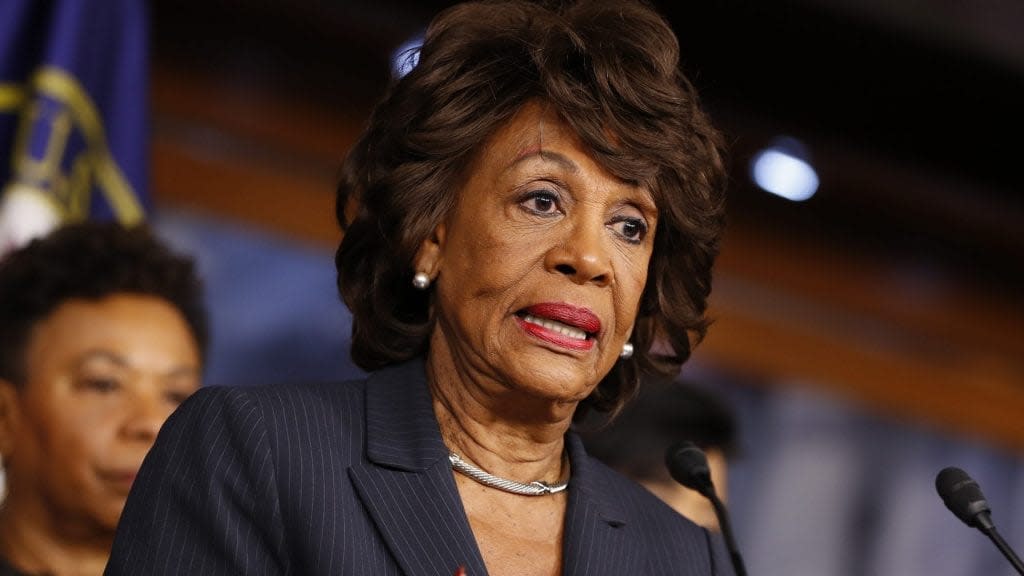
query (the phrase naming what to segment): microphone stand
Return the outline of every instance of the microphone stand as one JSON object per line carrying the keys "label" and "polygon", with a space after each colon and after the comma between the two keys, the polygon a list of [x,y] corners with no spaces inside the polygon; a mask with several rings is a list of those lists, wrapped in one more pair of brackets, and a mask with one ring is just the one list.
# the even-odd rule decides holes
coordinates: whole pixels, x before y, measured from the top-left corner
{"label": "microphone stand", "polygon": [[998,532],[993,524],[989,527],[982,526],[978,528],[991,539],[996,546],[1020,575],[1024,576],[1024,564],[1009,545]]}
{"label": "microphone stand", "polygon": [[709,499],[713,506],[718,520],[721,531],[726,543],[734,570],[736,576],[747,576],[746,570],[732,531],[731,525],[727,511],[724,505],[712,489],[706,493],[701,493]]}
{"label": "microphone stand", "polygon": [[665,462],[672,478],[685,487],[697,492],[709,500],[712,504],[729,553],[735,576],[748,576],[734,537],[726,508],[717,495],[711,477],[706,454],[693,442],[686,441],[674,444],[667,450]]}

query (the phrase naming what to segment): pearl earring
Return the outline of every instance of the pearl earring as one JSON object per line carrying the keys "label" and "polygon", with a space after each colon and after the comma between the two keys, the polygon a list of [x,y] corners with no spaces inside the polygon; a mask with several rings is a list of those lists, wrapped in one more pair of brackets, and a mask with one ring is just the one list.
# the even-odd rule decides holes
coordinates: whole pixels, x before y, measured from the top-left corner
{"label": "pearl earring", "polygon": [[632,343],[626,342],[623,346],[620,355],[620,359],[629,359],[633,355],[634,351],[634,347]]}
{"label": "pearl earring", "polygon": [[431,282],[430,277],[425,273],[421,272],[417,272],[414,276],[412,282],[413,287],[419,290],[426,290],[429,286]]}

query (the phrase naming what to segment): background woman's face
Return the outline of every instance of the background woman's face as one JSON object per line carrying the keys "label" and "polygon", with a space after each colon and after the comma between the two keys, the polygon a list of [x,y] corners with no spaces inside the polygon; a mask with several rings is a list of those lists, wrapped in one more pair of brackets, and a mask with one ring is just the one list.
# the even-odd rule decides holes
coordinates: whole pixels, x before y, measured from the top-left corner
{"label": "background woman's face", "polygon": [[155,297],[119,294],[97,301],[73,300],[64,303],[33,329],[26,351],[26,379],[13,402],[18,413],[9,429],[12,449],[6,456],[9,498],[60,521],[62,529],[111,530],[115,527],[133,479],[163,422],[173,410],[199,386],[200,364],[198,348],[182,315],[172,305]]}
{"label": "background woman's face", "polygon": [[436,267],[421,252],[417,267],[436,271],[436,311],[439,331],[432,342],[432,354],[446,347],[458,365],[483,372],[512,387],[529,389],[546,398],[573,401],[584,398],[612,367],[631,332],[645,284],[658,214],[649,191],[610,175],[584,149],[573,131],[540,104],[530,103],[489,140],[471,167],[454,212],[436,233]]}

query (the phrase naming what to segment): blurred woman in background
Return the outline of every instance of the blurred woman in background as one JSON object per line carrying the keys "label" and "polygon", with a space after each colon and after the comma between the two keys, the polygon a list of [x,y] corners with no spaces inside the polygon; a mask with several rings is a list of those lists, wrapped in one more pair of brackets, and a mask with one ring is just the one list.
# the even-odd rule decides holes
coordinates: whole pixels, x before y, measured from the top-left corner
{"label": "blurred woman in background", "polygon": [[199,387],[207,329],[200,284],[191,260],[172,253],[144,228],[125,229],[116,224],[86,223],[69,225],[8,255],[0,264],[0,449],[6,481],[6,497],[0,507],[0,575],[42,574],[63,575],[101,574],[108,558],[116,526],[133,480],[160,427],[173,410]]}
{"label": "blurred woman in background", "polygon": [[710,388],[682,381],[662,382],[652,380],[643,382],[638,394],[608,426],[599,426],[599,418],[580,427],[579,431],[589,453],[613,468],[638,482],[686,517],[711,530],[720,531],[718,520],[711,502],[701,494],[681,485],[671,477],[665,464],[666,453],[670,446],[681,441],[691,441],[705,452],[716,494],[723,502],[727,502],[727,483],[728,465],[737,455],[737,417],[728,401]]}

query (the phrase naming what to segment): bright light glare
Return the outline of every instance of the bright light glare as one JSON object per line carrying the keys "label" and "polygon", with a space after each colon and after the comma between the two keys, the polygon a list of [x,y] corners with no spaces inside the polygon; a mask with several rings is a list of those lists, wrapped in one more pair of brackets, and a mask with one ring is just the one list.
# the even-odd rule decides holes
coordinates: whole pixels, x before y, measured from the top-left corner
{"label": "bright light glare", "polygon": [[418,36],[407,41],[401,45],[393,52],[391,60],[393,73],[396,78],[400,78],[404,76],[413,69],[417,65],[419,58],[419,50],[423,42],[423,36]]}
{"label": "bright light glare", "polygon": [[758,153],[752,160],[752,175],[756,184],[767,191],[792,201],[804,201],[813,196],[819,184],[819,179],[813,168],[805,161],[778,149],[770,148]]}

